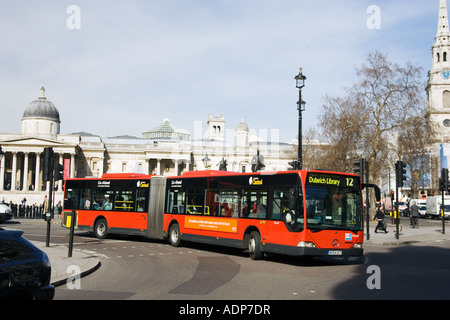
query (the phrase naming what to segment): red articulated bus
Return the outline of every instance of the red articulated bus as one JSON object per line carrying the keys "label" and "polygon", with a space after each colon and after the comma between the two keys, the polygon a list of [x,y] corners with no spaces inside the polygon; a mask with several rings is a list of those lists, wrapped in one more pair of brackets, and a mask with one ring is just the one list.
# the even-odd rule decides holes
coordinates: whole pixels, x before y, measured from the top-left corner
{"label": "red articulated bus", "polygon": [[363,252],[363,210],[360,175],[322,171],[300,171],[237,173],[210,170],[204,171],[187,172],[181,176],[167,177],[132,174],[105,174],[100,178],[70,179],[66,181],[62,225],[68,228],[72,222],[72,211],[77,210],[76,228],[93,231],[96,237],[103,239],[110,233],[144,236],[157,239],[167,239],[171,245],[178,246],[184,241],[199,242],[241,248],[247,251],[252,259],[261,259],[266,251],[296,256],[361,256]]}

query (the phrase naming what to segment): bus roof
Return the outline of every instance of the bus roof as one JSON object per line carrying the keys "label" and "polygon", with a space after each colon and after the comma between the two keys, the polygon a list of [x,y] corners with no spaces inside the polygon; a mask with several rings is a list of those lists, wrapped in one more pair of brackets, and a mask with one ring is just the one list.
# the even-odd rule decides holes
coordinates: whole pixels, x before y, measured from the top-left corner
{"label": "bus roof", "polygon": [[[237,172],[224,171],[216,170],[204,170],[202,171],[188,171],[184,173],[180,176],[169,176],[166,178],[181,178],[179,177],[188,178],[222,176],[235,176],[258,175],[268,175],[283,174],[296,173],[302,175],[311,172],[338,174],[351,175],[356,176],[356,174],[352,173],[335,172],[331,171],[319,170],[304,170],[300,171],[296,170],[284,171],[270,171],[248,172],[243,173]],[[138,173],[104,173],[101,178],[95,177],[77,178],[67,179],[70,180],[84,180],[88,179],[93,180],[100,180],[104,179],[108,180],[115,179],[150,179],[157,175],[149,175]]]}

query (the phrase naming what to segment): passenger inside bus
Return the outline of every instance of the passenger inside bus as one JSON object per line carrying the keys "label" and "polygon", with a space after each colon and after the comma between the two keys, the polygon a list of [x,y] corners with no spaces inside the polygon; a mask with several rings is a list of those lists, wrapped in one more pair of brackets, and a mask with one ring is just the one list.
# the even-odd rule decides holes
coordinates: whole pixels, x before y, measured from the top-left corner
{"label": "passenger inside bus", "polygon": [[229,203],[223,203],[221,211],[221,216],[230,217],[232,217],[234,214],[234,204],[231,205],[231,207],[227,204]]}
{"label": "passenger inside bus", "polygon": [[103,204],[102,209],[106,211],[111,211],[112,209],[112,203],[110,197],[107,197],[106,201]]}

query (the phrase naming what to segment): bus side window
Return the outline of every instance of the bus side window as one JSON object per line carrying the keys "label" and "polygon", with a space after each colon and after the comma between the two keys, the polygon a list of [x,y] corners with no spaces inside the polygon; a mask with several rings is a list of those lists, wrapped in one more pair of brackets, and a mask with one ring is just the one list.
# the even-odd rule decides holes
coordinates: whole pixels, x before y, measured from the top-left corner
{"label": "bus side window", "polygon": [[229,217],[238,217],[239,214],[242,206],[241,203],[241,199],[240,192],[232,189],[230,190],[224,189],[226,190],[221,190],[220,197],[219,196],[220,202],[219,200],[220,208],[220,216]]}
{"label": "bus side window", "polygon": [[167,209],[167,213],[174,214],[184,214],[185,212],[185,192],[180,190],[169,190],[168,194]]}
{"label": "bus side window", "polygon": [[134,201],[132,195],[132,191],[130,190],[118,190],[117,192],[116,190],[115,206],[115,210],[118,211],[134,211]]}
{"label": "bus side window", "polygon": [[92,191],[86,184],[86,187],[81,190],[80,205],[77,209],[81,209],[90,210],[91,208],[91,195]]}
{"label": "bus side window", "polygon": [[113,190],[105,189],[97,189],[95,194],[93,196],[93,202],[92,206],[93,210],[100,210],[109,211],[113,210],[114,192]]}
{"label": "bus side window", "polygon": [[206,214],[209,215],[214,216],[218,216],[219,214],[220,208],[219,201],[220,197],[219,195],[219,191],[215,189],[211,189],[207,191],[206,202]]}
{"label": "bus side window", "polygon": [[147,211],[147,199],[146,195],[148,194],[148,189],[137,189],[136,194],[136,211],[138,212],[142,212]]}
{"label": "bus side window", "polygon": [[245,190],[243,197],[244,200],[242,214],[244,218],[260,218],[265,219],[267,216],[267,190]]}
{"label": "bus side window", "polygon": [[204,206],[205,190],[204,188],[200,188],[196,187],[198,188],[188,188],[187,191],[187,195],[186,195],[188,203],[187,204],[187,208],[186,213],[188,214],[195,215],[199,215],[208,214],[209,212],[210,211],[204,212]]}
{"label": "bus side window", "polygon": [[76,210],[80,209],[79,204],[80,206],[80,195],[82,192],[82,187],[81,182],[75,181],[69,181],[71,182],[67,182],[65,195],[64,202],[64,209],[76,209]]}

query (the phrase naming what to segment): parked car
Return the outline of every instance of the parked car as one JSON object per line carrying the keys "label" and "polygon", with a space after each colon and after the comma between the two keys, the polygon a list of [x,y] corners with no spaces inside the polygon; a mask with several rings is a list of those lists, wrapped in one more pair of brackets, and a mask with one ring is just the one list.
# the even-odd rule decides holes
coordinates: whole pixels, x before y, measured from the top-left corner
{"label": "parked car", "polygon": [[3,203],[0,203],[0,223],[2,223],[6,221],[11,219],[13,216],[12,210],[9,207],[9,206]]}
{"label": "parked car", "polygon": [[11,300],[50,300],[54,298],[55,289],[53,285],[50,285],[51,267],[47,254],[42,251],[35,246],[23,236],[23,231],[15,230],[7,230],[0,227],[0,300],[4,299]]}

